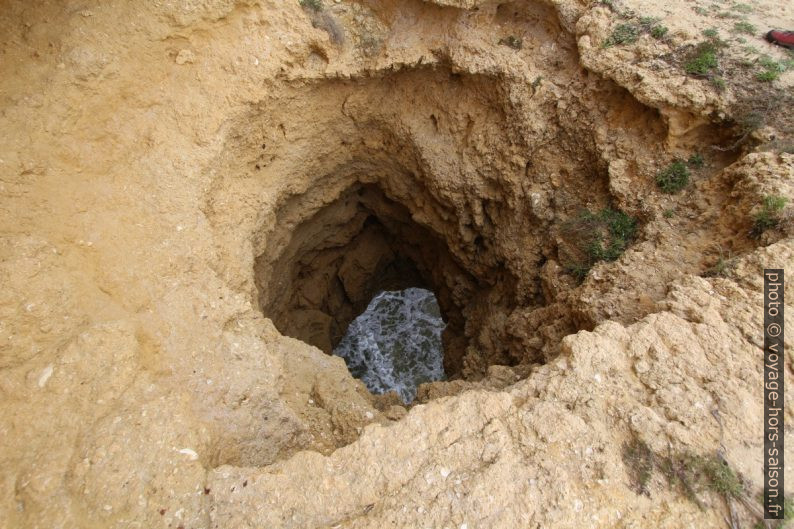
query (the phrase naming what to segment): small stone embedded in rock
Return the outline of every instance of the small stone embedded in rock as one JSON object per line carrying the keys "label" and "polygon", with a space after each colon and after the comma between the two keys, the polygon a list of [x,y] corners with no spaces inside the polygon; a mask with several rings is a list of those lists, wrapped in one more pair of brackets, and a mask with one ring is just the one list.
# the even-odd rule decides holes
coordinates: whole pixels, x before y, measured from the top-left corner
{"label": "small stone embedded in rock", "polygon": [[184,448],[179,450],[179,453],[188,456],[189,461],[190,460],[197,460],[198,458],[198,454],[193,450],[188,448]]}
{"label": "small stone embedded in rock", "polygon": [[54,369],[52,365],[48,365],[42,372],[38,379],[38,385],[41,389],[44,387],[50,378],[53,373]]}
{"label": "small stone embedded in rock", "polygon": [[650,366],[647,361],[643,360],[640,360],[635,363],[634,368],[635,366],[635,370],[638,374],[642,374],[646,373],[650,370]]}
{"label": "small stone embedded in rock", "polygon": [[191,64],[195,62],[195,54],[191,50],[187,49],[183,49],[178,52],[175,58],[175,63],[179,65]]}

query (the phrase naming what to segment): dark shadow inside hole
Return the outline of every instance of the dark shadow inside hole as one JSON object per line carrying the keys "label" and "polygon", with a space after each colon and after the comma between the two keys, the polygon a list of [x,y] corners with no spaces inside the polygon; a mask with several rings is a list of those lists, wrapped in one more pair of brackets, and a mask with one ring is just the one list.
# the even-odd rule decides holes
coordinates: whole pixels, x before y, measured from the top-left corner
{"label": "dark shadow inside hole", "polygon": [[[460,371],[465,348],[463,308],[467,291],[459,285],[472,283],[471,277],[458,265],[441,237],[428,228],[416,223],[407,207],[389,198],[377,185],[355,184],[335,200],[295,223],[283,234],[273,234],[270,239],[287,241],[276,255],[266,252],[256,259],[255,271],[260,303],[264,314],[271,318],[281,333],[314,345],[330,355],[343,338],[351,322],[362,313],[377,294],[386,291],[400,291],[410,288],[422,288],[433,292],[446,325],[442,338],[444,346],[443,365],[445,374],[451,377]],[[279,217],[291,219],[299,216],[306,202],[297,201],[280,209]]]}

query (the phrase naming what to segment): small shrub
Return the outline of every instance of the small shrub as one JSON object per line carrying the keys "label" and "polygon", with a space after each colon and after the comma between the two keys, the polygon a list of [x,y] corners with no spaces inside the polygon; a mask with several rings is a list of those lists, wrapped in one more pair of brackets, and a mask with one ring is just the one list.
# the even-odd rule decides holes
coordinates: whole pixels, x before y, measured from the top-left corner
{"label": "small shrub", "polygon": [[697,168],[701,168],[705,165],[705,161],[702,155],[698,153],[693,153],[695,154],[691,155],[687,162],[690,167]]}
{"label": "small shrub", "polygon": [[781,214],[787,203],[787,198],[774,195],[768,195],[764,197],[760,210],[755,214],[753,227],[751,234],[755,237],[759,237],[762,233],[779,225],[781,218]]}
{"label": "small shrub", "polygon": [[778,79],[781,73],[786,71],[788,64],[778,62],[768,56],[764,56],[759,60],[759,64],[764,70],[756,75],[757,80],[764,82],[772,82]]}
{"label": "small shrub", "polygon": [[734,30],[740,33],[751,35],[755,35],[758,31],[756,27],[750,23],[745,21],[740,21],[742,22],[737,22],[734,26]]}
{"label": "small shrub", "polygon": [[787,64],[784,62],[779,62],[775,60],[770,57],[765,55],[759,59],[759,64],[764,68],[768,70],[772,70],[776,71],[781,72],[785,71]]}
{"label": "small shrub", "polygon": [[756,75],[756,79],[761,82],[773,82],[779,78],[779,73],[771,71],[764,71]]}
{"label": "small shrub", "polygon": [[615,28],[609,38],[604,42],[603,47],[609,47],[618,45],[635,43],[639,38],[641,32],[639,27],[633,24],[627,23],[622,23]]}
{"label": "small shrub", "polygon": [[717,29],[713,28],[708,28],[710,29],[703,30],[702,34],[706,37],[709,38],[714,38],[718,37],[719,34]]}
{"label": "small shrub", "polygon": [[633,439],[623,445],[622,459],[629,475],[634,489],[639,494],[648,494],[648,485],[655,469],[665,477],[671,487],[678,487],[683,495],[703,510],[703,505],[697,496],[706,489],[721,495],[728,502],[731,498],[744,500],[748,497],[741,478],[720,455],[702,456],[685,452],[671,452],[665,456],[652,452],[647,444],[637,439]]}
{"label": "small shrub", "polygon": [[703,275],[705,277],[726,277],[733,264],[732,260],[720,256],[715,264],[706,270]]}
{"label": "small shrub", "polygon": [[696,46],[685,63],[684,66],[685,71],[690,74],[705,76],[715,69],[719,66],[718,57],[718,47],[713,40],[711,41],[703,42]]}
{"label": "small shrub", "polygon": [[741,481],[737,475],[724,460],[716,457],[710,457],[706,458],[697,458],[694,460],[701,468],[707,479],[707,486],[712,490],[726,497],[731,497],[736,498],[742,495],[744,488]]}
{"label": "small shrub", "polygon": [[521,38],[512,35],[499,39],[498,43],[505,46],[509,47],[515,50],[522,50],[523,42]]}
{"label": "small shrub", "polygon": [[633,238],[636,228],[636,221],[621,211],[606,208],[591,219],[602,225],[600,233],[596,233],[587,248],[591,261],[596,262],[603,260],[610,261],[615,261],[623,254],[629,242]]}
{"label": "small shrub", "polygon": [[669,219],[674,217],[675,213],[674,209],[670,208],[663,211],[663,217]]}
{"label": "small shrub", "polygon": [[321,11],[323,8],[322,0],[299,0],[299,4],[305,9],[308,9],[317,12]]}
{"label": "small shrub", "polygon": [[754,109],[736,117],[736,121],[741,132],[746,135],[764,126],[766,119],[765,113]]}
{"label": "small shrub", "polygon": [[578,218],[568,223],[565,231],[574,238],[574,243],[584,258],[568,266],[568,271],[582,281],[594,264],[603,261],[615,261],[623,254],[635,235],[637,224],[636,220],[621,211],[607,208],[594,213],[588,210],[583,211]]}
{"label": "small shrub", "polygon": [[623,461],[627,468],[633,487],[638,494],[649,495],[648,484],[649,484],[654,466],[654,458],[653,453],[645,442],[635,438],[623,445],[622,456]]}
{"label": "small shrub", "polygon": [[566,267],[567,271],[572,275],[580,282],[584,281],[592,267],[593,266],[586,263],[581,262],[571,264]]}
{"label": "small shrub", "polygon": [[657,39],[661,39],[665,37],[668,33],[669,29],[667,27],[660,25],[656,25],[651,30],[651,35]]}
{"label": "small shrub", "polygon": [[701,504],[698,498],[698,492],[704,489],[709,489],[727,498],[737,498],[743,495],[745,491],[740,478],[724,460],[715,456],[702,456],[685,453],[680,453],[663,458],[659,465],[660,469],[671,485],[678,484],[684,495],[691,501],[702,508]]}
{"label": "small shrub", "polygon": [[658,173],[656,179],[657,186],[665,193],[670,194],[676,193],[684,188],[689,182],[690,172],[685,162],[677,160]]}
{"label": "small shrub", "polygon": [[697,505],[701,507],[695,488],[695,482],[698,476],[697,470],[691,462],[693,457],[685,453],[683,454],[673,454],[663,458],[659,462],[659,469],[666,479],[669,485],[673,486],[677,485],[684,496]]}
{"label": "small shrub", "polygon": [[638,19],[640,28],[642,32],[652,32],[654,28],[659,27],[663,27],[657,23],[661,20],[655,17],[643,16]]}

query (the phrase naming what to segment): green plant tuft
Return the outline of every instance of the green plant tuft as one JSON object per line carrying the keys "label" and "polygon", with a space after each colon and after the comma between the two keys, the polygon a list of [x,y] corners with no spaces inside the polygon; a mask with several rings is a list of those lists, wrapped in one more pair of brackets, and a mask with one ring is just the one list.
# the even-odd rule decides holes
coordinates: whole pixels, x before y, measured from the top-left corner
{"label": "green plant tuft", "polygon": [[635,491],[639,494],[649,495],[648,484],[649,484],[654,466],[654,456],[648,445],[643,441],[635,438],[623,445],[622,456],[623,461],[630,475],[631,481]]}
{"label": "green plant tuft", "polygon": [[690,74],[705,76],[715,69],[719,66],[718,55],[718,44],[713,40],[699,43],[689,55],[689,57],[684,66],[685,71]]}
{"label": "green plant tuft", "polygon": [[733,266],[733,262],[729,259],[725,259],[724,257],[720,256],[715,264],[706,270],[703,275],[705,277],[725,277]]}
{"label": "green plant tuft", "polygon": [[616,261],[625,250],[629,240],[633,237],[636,226],[636,221],[624,213],[606,207],[596,215],[585,214],[585,219],[594,223],[596,227],[587,246],[587,252],[592,263],[604,260],[609,261]]}
{"label": "green plant tuft", "polygon": [[713,28],[708,28],[710,29],[703,30],[702,34],[706,37],[709,38],[714,38],[718,37],[719,34],[717,29]]}
{"label": "green plant tuft", "polygon": [[322,0],[299,0],[299,4],[305,9],[308,9],[317,12],[321,11],[323,8]]}
{"label": "green plant tuft", "polygon": [[773,82],[778,79],[780,74],[778,72],[768,71],[764,71],[756,75],[756,79],[761,82]]}
{"label": "green plant tuft", "polygon": [[775,195],[768,195],[764,197],[760,210],[754,216],[754,222],[751,234],[755,237],[759,237],[762,233],[779,225],[781,218],[781,214],[788,202],[787,198]]}
{"label": "green plant tuft", "polygon": [[568,234],[573,236],[574,244],[583,257],[567,267],[569,272],[582,281],[592,267],[600,261],[615,261],[621,256],[634,238],[637,227],[637,221],[622,211],[609,208],[605,208],[595,213],[585,209],[576,219],[568,223],[565,230]]}
{"label": "green plant tuft", "polygon": [[693,153],[690,157],[687,162],[690,167],[697,168],[701,168],[705,165],[705,161],[702,155],[698,153]]}
{"label": "green plant tuft", "polygon": [[[697,455],[686,452],[668,452],[667,456],[652,452],[646,443],[634,437],[623,445],[622,458],[633,487],[638,494],[648,494],[648,485],[652,478],[654,470],[657,470],[664,476],[671,487],[677,487],[684,496],[697,505],[701,509],[705,508],[698,496],[705,491],[711,491],[720,495],[728,502],[732,499],[747,501],[748,496],[741,478],[727,463],[721,455],[717,454],[706,456]],[[792,514],[794,514],[794,503],[792,503]]]}
{"label": "green plant tuft", "polygon": [[672,164],[658,173],[656,179],[657,186],[665,193],[671,194],[676,193],[683,189],[689,183],[690,171],[685,162],[681,160],[675,160]]}
{"label": "green plant tuft", "polygon": [[651,34],[653,38],[660,39],[664,38],[668,34],[669,30],[667,27],[660,25],[655,25],[651,30]]}
{"label": "green plant tuft", "polygon": [[616,45],[629,44],[635,43],[639,38],[641,31],[637,25],[629,23],[623,23],[616,26],[609,38],[604,42],[603,47],[611,47]]}
{"label": "green plant tuft", "polygon": [[764,82],[772,82],[778,79],[781,73],[785,72],[789,66],[788,61],[782,62],[775,61],[775,60],[768,56],[764,56],[759,59],[758,63],[764,70],[756,75],[757,80]]}
{"label": "green plant tuft", "polygon": [[756,27],[750,23],[745,21],[741,21],[734,24],[734,30],[740,33],[751,35],[755,35],[758,31]]}
{"label": "green plant tuft", "polygon": [[700,458],[698,462],[707,479],[707,486],[712,490],[727,497],[732,497],[737,498],[742,494],[744,489],[741,481],[737,475],[724,460],[714,457]]}
{"label": "green plant tuft", "polygon": [[741,479],[723,459],[716,456],[702,456],[685,453],[671,455],[662,459],[659,464],[660,469],[671,485],[678,484],[683,494],[691,501],[702,508],[701,504],[698,498],[698,492],[705,488],[722,495],[726,498],[738,498],[745,493]]}

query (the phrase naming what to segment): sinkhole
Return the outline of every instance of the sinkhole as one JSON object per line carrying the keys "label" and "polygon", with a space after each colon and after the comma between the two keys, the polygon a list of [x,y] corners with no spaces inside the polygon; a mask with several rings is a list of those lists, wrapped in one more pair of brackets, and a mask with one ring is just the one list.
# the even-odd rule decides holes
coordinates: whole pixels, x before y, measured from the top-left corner
{"label": "sinkhole", "polygon": [[438,231],[416,221],[411,200],[395,200],[378,184],[354,181],[333,195],[324,190],[315,195],[304,193],[285,202],[279,211],[275,230],[269,234],[269,248],[256,259],[255,274],[260,306],[282,334],[299,339],[324,351],[344,358],[352,375],[362,381],[373,394],[395,391],[406,404],[413,401],[420,383],[459,377],[466,346],[464,309],[474,291],[472,277],[452,254],[445,239]]}

